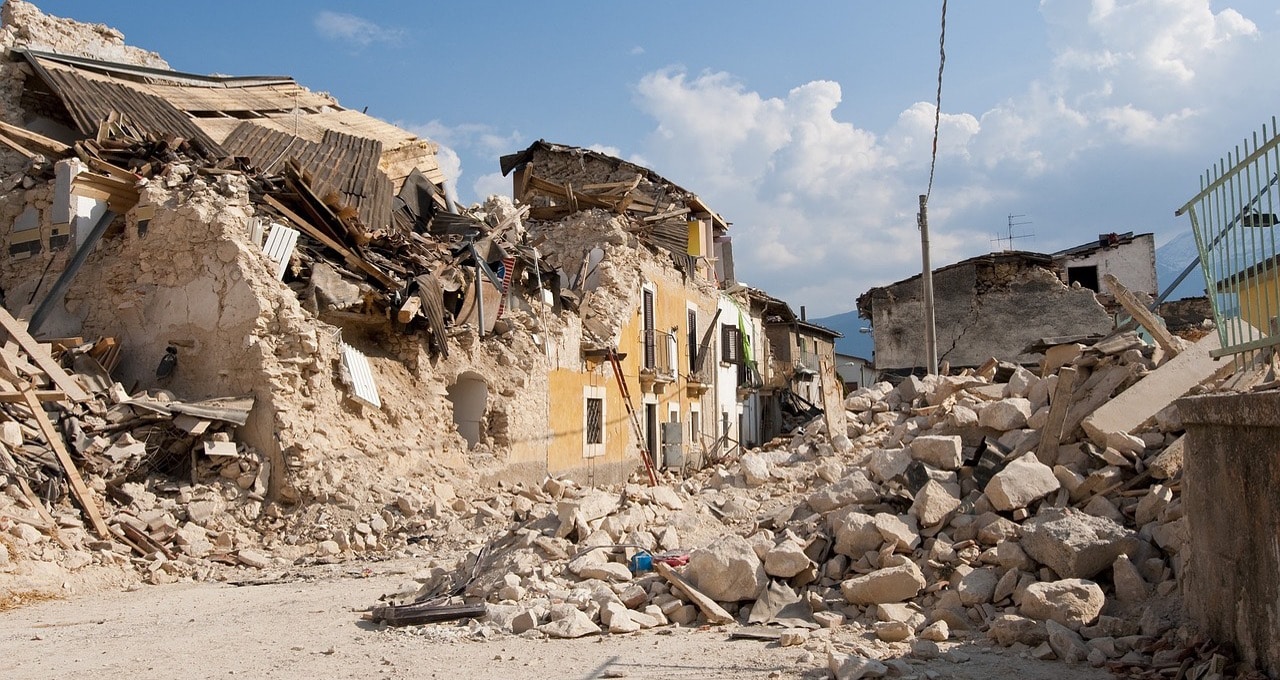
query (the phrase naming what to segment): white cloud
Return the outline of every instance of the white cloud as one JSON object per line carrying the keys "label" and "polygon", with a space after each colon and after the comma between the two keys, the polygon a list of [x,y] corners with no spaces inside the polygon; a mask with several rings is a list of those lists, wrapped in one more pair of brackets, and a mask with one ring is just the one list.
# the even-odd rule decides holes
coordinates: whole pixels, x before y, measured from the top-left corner
{"label": "white cloud", "polygon": [[490,125],[469,123],[448,125],[436,119],[422,124],[407,124],[400,121],[396,124],[423,138],[428,139],[440,145],[440,164],[452,189],[457,193],[456,199],[463,203],[481,201],[494,192],[510,196],[509,181],[502,178],[500,173],[480,175],[469,187],[473,193],[469,195],[464,191],[463,177],[467,169],[463,167],[462,157],[485,159],[490,164],[479,171],[490,170],[496,167],[497,157],[521,150],[528,144],[517,129],[503,134]]}
{"label": "white cloud", "polygon": [[[1082,187],[1056,185],[1060,177],[1104,177],[1127,156],[1162,158],[1184,151],[1224,126],[1247,122],[1232,135],[1251,131],[1280,90],[1268,73],[1257,26],[1234,9],[1213,10],[1208,0],[1041,0],[1052,56],[1051,67],[1015,95],[973,112],[943,112],[939,125],[938,177],[930,207],[932,262],[941,265],[993,249],[990,213],[1033,202],[1047,203],[1046,190],[1063,206],[1075,202],[1081,214],[1099,215]],[[731,222],[739,275],[788,300],[801,293],[816,316],[851,309],[856,296],[871,287],[909,276],[920,269],[920,245],[915,213],[927,181],[935,108],[929,101],[908,105],[889,128],[880,132],[859,126],[839,112],[843,92],[838,82],[814,81],[798,85],[782,96],[766,96],[726,72],[690,73],[670,67],[644,76],[635,86],[636,105],[655,120],[643,153],[653,168],[698,193]],[[1095,225],[1075,222],[1076,216],[1048,215],[1087,233]],[[1070,234],[1054,233],[1049,239],[1074,239]]]}
{"label": "white cloud", "polygon": [[510,197],[512,192],[512,181],[510,177],[505,177],[499,172],[481,175],[472,185],[472,192],[477,201],[482,201],[495,194]]}
{"label": "white cloud", "polygon": [[378,42],[396,44],[406,35],[403,29],[385,27],[355,15],[327,10],[322,10],[315,17],[313,23],[316,30],[324,38],[347,43],[356,48],[363,48]]}
{"label": "white cloud", "polygon": [[629,52],[632,56],[637,56],[645,54],[645,48],[637,45],[631,48]]}

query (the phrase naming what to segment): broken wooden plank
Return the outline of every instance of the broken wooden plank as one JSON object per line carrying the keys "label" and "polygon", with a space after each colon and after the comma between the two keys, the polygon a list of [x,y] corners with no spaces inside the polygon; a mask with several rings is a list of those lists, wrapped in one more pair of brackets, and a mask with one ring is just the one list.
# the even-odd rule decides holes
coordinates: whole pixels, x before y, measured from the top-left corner
{"label": "broken wooden plank", "polygon": [[418,313],[421,307],[422,301],[420,297],[414,295],[408,297],[398,310],[397,315],[397,320],[401,323],[409,323]]}
{"label": "broken wooden plank", "polygon": [[71,151],[71,146],[57,140],[44,136],[21,127],[0,121],[0,132],[12,138],[38,147],[42,150],[52,151],[54,155],[63,155]]}
{"label": "broken wooden plank", "polygon": [[27,331],[23,324],[19,322],[0,306],[0,328],[26,352],[31,361],[49,376],[50,380],[74,402],[86,401],[91,397],[40,345]]}
{"label": "broken wooden plank", "polygon": [[686,207],[684,208],[670,210],[665,212],[644,217],[642,221],[647,223],[659,221],[669,218],[676,217],[687,214],[692,211]]}
{"label": "broken wooden plank", "polygon": [[1121,366],[1117,365],[1100,366],[1084,383],[1076,388],[1076,393],[1062,429],[1062,437],[1071,437],[1083,420],[1101,406],[1109,401],[1115,390],[1135,373],[1136,365]]}
{"label": "broken wooden plank", "polygon": [[1,133],[0,134],[0,142],[9,147],[20,154],[29,159],[33,158],[39,154],[32,151],[17,141]]}
{"label": "broken wooden plank", "polygon": [[716,625],[734,623],[735,619],[722,607],[709,597],[697,589],[671,566],[663,562],[655,562],[653,565],[656,571],[675,587],[679,588],[701,611],[711,624]]}
{"label": "broken wooden plank", "polygon": [[4,359],[10,369],[15,370],[32,377],[47,377],[45,373],[40,369],[19,357],[16,353],[11,351],[4,347],[0,347],[0,353],[4,354]]}
{"label": "broken wooden plank", "polygon": [[368,616],[373,621],[384,622],[392,626],[415,625],[448,621],[468,618],[478,618],[486,613],[485,603],[454,605],[442,605],[422,603],[383,606],[375,607]]}
{"label": "broken wooden plank", "polygon": [[[53,402],[66,400],[66,396],[65,392],[58,390],[35,390],[34,393],[39,401],[44,402]],[[19,391],[0,391],[0,403],[26,403],[25,395]]]}
{"label": "broken wooden plank", "polygon": [[41,519],[40,525],[29,519],[14,515],[7,515],[15,519],[31,525],[50,536],[64,548],[69,548],[70,544],[61,534],[55,519],[33,491],[15,461],[4,446],[0,446],[0,461],[4,462],[7,467],[13,471],[13,476],[26,501],[37,513]]}
{"label": "broken wooden plank", "polygon": [[1075,384],[1079,371],[1073,367],[1064,367],[1058,373],[1058,381],[1050,402],[1050,409],[1047,421],[1042,431],[1036,454],[1038,459],[1047,464],[1056,461],[1058,447],[1060,446],[1067,415],[1073,403]]}
{"label": "broken wooden plank", "polygon": [[102,538],[107,539],[111,534],[78,470],[65,446],[61,434],[53,424],[44,410],[35,393],[28,384],[18,386],[24,395],[26,404],[31,411],[43,436],[54,452],[64,470],[74,495],[80,504],[96,533]]}
{"label": "broken wooden plank", "polygon": [[1146,328],[1161,348],[1171,357],[1177,355],[1182,349],[1180,344],[1155,314],[1148,310],[1146,306],[1112,274],[1108,273],[1104,275],[1104,281],[1120,304],[1142,327]]}

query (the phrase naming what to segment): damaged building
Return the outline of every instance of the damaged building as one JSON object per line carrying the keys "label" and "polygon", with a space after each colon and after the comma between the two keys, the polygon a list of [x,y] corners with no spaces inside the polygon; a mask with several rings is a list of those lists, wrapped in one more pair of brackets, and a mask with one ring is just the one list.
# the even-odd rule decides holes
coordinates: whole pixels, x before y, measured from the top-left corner
{"label": "damaged building", "polygon": [[[139,479],[184,479],[211,494],[219,479],[239,486],[246,520],[303,528],[375,488],[476,480],[538,480],[551,473],[599,484],[623,481],[639,468],[686,470],[781,433],[787,424],[759,405],[760,367],[770,363],[764,327],[734,275],[728,223],[694,194],[642,167],[592,151],[540,142],[501,160],[514,182],[513,200],[497,197],[466,210],[448,199],[433,142],[361,113],[283,76],[208,76],[174,71],[154,54],[126,47],[110,29],[51,27],[26,3],[8,2],[4,73],[7,118],[0,122],[3,195],[0,199],[0,283],[12,350],[1,387],[19,396],[26,384],[72,437],[68,453],[105,478],[104,495],[125,502]],[[15,437],[17,448],[46,463],[45,483],[56,488],[68,464],[53,465],[41,438]],[[64,378],[89,389],[58,389]]]}
{"label": "damaged building", "polygon": [[[1006,251],[974,257],[933,271],[938,358],[955,368],[978,366],[992,357],[1017,363],[1033,363],[1038,358],[1026,349],[1049,337],[1103,335],[1114,327],[1112,319],[1090,289],[1061,282],[1053,256],[1021,251]],[[867,291],[857,299],[858,315],[871,321],[875,343],[874,363],[878,370],[902,370],[926,365],[922,338],[924,323],[921,275]]]}

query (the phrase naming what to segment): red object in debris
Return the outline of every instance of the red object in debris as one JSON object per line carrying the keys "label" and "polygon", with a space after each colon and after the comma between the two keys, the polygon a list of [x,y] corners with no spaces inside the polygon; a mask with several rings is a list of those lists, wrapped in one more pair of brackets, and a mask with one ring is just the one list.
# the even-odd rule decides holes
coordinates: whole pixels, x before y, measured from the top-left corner
{"label": "red object in debris", "polygon": [[673,567],[685,566],[689,560],[689,553],[665,553],[653,556],[653,561],[657,562],[661,562]]}

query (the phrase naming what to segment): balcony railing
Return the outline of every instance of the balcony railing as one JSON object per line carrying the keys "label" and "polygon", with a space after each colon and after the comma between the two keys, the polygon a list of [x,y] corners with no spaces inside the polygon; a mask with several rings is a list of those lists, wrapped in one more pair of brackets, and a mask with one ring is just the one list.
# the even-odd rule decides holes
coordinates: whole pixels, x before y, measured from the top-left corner
{"label": "balcony railing", "polygon": [[812,352],[802,351],[797,353],[795,366],[798,368],[805,368],[816,372],[820,370],[819,354]]}
{"label": "balcony railing", "polygon": [[657,381],[670,382],[675,380],[679,372],[678,343],[674,333],[658,330],[646,330],[643,340],[646,361],[652,357],[652,364],[645,367],[652,370]]}

